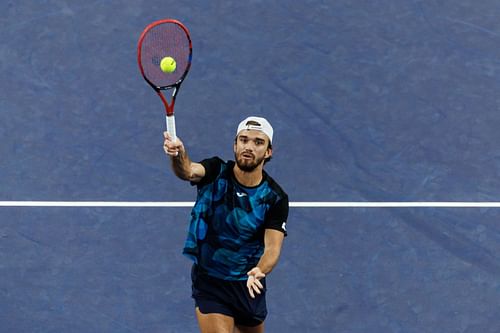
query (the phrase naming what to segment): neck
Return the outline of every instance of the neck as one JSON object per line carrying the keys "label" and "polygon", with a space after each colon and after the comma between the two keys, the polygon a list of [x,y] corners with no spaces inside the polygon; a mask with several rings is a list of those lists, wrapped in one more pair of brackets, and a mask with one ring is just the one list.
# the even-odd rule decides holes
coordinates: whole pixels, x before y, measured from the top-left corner
{"label": "neck", "polygon": [[253,187],[258,185],[261,183],[263,176],[263,170],[262,165],[260,165],[253,170],[249,172],[241,170],[238,166],[239,165],[235,164],[233,170],[236,179],[241,185],[249,187]]}

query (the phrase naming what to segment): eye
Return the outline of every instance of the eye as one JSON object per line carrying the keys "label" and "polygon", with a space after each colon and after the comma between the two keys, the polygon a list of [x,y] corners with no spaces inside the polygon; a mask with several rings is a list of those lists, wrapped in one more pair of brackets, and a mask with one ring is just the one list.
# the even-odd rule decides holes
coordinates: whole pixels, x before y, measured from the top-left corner
{"label": "eye", "polygon": [[256,142],[256,145],[263,145],[265,142],[266,141],[257,139],[255,142]]}

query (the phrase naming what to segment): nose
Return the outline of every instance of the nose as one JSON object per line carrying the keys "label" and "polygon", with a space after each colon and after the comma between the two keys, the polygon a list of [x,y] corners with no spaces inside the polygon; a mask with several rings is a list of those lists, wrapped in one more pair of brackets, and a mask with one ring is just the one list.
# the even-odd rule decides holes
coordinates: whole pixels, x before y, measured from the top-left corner
{"label": "nose", "polygon": [[254,142],[249,141],[245,143],[244,142],[243,149],[245,151],[253,152],[252,151],[254,150],[255,146],[253,143]]}

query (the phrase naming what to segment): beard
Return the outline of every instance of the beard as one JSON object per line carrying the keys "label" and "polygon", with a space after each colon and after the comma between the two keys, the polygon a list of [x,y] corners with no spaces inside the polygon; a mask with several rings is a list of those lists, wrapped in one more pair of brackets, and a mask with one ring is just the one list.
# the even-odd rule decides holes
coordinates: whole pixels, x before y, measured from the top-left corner
{"label": "beard", "polygon": [[238,157],[235,153],[235,157],[236,163],[240,170],[241,170],[245,172],[251,172],[255,170],[262,162],[265,158],[264,157],[260,158],[256,158],[255,155],[253,159],[246,159],[242,158],[240,153],[240,157]]}

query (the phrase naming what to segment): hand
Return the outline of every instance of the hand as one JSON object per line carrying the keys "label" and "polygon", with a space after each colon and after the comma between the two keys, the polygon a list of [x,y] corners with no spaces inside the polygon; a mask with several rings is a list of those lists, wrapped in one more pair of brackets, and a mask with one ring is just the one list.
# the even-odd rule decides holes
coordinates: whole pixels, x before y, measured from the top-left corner
{"label": "hand", "polygon": [[175,143],[172,139],[169,133],[165,131],[163,134],[164,134],[164,142],[163,147],[166,154],[172,157],[175,157],[179,155],[179,153],[183,152],[184,151],[184,147],[182,141],[177,137]]}
{"label": "hand", "polygon": [[258,294],[261,294],[261,290],[264,289],[264,288],[260,280],[266,276],[260,269],[259,267],[255,267],[247,273],[248,277],[247,282],[247,286],[249,293],[252,298],[256,298],[254,292]]}

